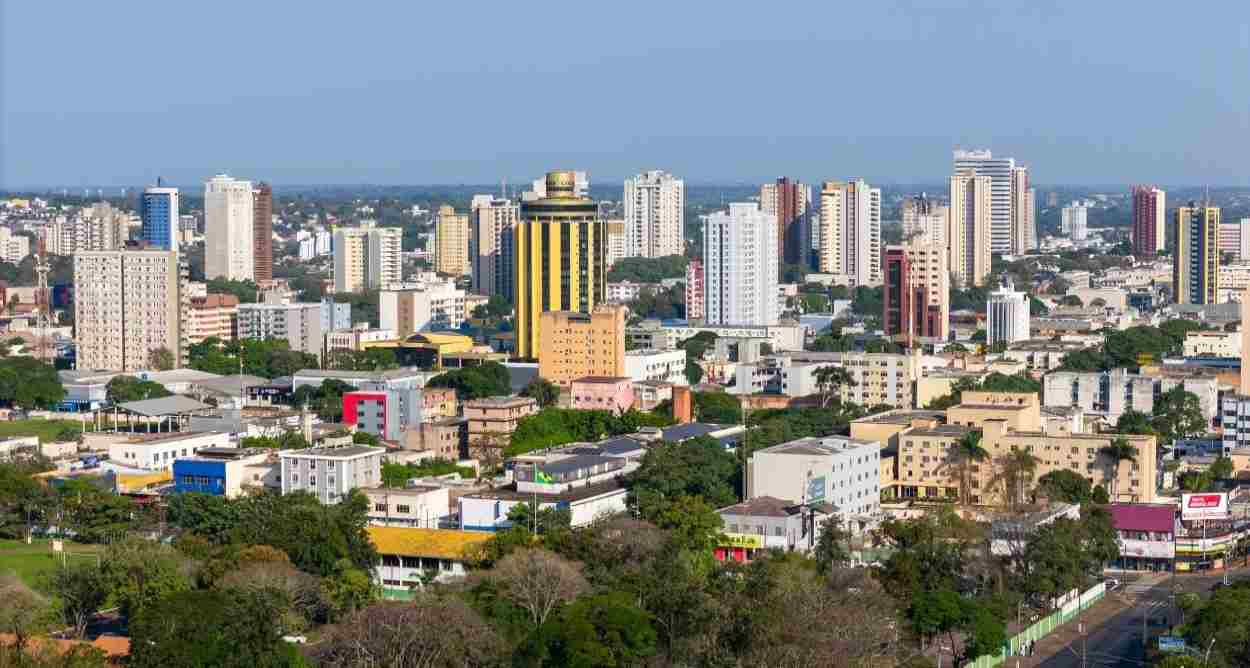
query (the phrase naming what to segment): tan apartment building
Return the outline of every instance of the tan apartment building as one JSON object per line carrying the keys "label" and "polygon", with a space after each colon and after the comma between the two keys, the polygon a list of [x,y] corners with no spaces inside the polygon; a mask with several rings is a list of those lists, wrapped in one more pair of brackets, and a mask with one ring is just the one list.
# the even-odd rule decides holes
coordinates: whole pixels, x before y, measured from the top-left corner
{"label": "tan apartment building", "polygon": [[185,322],[186,337],[189,344],[197,344],[212,336],[225,341],[231,341],[236,338],[239,301],[236,296],[229,294],[214,294],[201,297],[193,297],[189,299]]}
{"label": "tan apartment building", "polygon": [[464,417],[468,422],[468,453],[470,457],[478,459],[484,463],[497,462],[501,460],[503,448],[508,445],[510,436],[521,419],[538,412],[538,406],[534,399],[527,397],[490,397],[463,402]]}
{"label": "tan apartment building", "polygon": [[991,212],[992,208],[991,191],[992,177],[963,174],[958,174],[950,178],[950,197],[948,241],[950,254],[949,263],[950,271],[960,286],[982,286],[989,274],[991,263]]}
{"label": "tan apartment building", "polygon": [[[1151,503],[1156,500],[1156,440],[1154,436],[1103,434],[1044,433],[1036,394],[968,392],[964,394],[966,403],[947,411],[948,424],[925,424],[899,432],[897,458],[893,488],[887,492],[899,498],[951,498],[959,496],[960,472],[958,445],[968,433],[981,431],[980,445],[988,454],[986,460],[971,463],[970,498],[975,505],[997,505],[1005,502],[1003,479],[1007,457],[1017,451],[1030,453],[1036,461],[1032,484],[1052,471],[1068,470],[1083,476],[1095,486],[1103,486],[1117,501]],[[1138,449],[1136,461],[1117,463],[1100,451],[1121,436]],[[1010,428],[1012,423],[1030,428],[1020,430]]]}
{"label": "tan apartment building", "polygon": [[[925,302],[923,306],[936,310],[936,327],[931,335],[945,341],[949,339],[950,331],[949,303],[950,283],[950,276],[947,247],[939,244],[929,244],[912,242],[904,245],[908,266],[908,283],[913,293],[923,290]],[[919,318],[912,318],[916,331],[921,331]],[[925,310],[918,304],[912,304],[913,313]]]}
{"label": "tan apartment building", "polygon": [[380,289],[402,281],[402,229],[397,227],[377,227],[370,221],[353,228],[335,228],[333,237],[334,251],[334,291],[339,293],[346,292],[358,292],[368,289]]}
{"label": "tan apartment building", "polygon": [[625,349],[624,332],[628,308],[622,305],[598,305],[589,314],[572,311],[548,311],[540,315],[541,336],[539,355],[539,376],[562,387],[569,387],[573,380],[588,376],[602,376],[617,377],[625,375]]}
{"label": "tan apartment building", "polygon": [[181,363],[180,275],[176,251],[152,250],[116,250],[112,251],[79,251],[74,257],[76,343],[78,368],[87,370],[134,371],[150,369],[150,354],[154,349],[165,348],[174,354],[175,367]]}
{"label": "tan apartment building", "polygon": [[473,271],[470,259],[470,216],[466,213],[456,213],[453,207],[443,204],[437,214],[434,261],[435,271],[441,274],[456,276],[470,275]]}
{"label": "tan apartment building", "polygon": [[500,295],[512,299],[513,267],[512,231],[520,215],[519,203],[489,195],[475,195],[471,202],[471,224],[469,250],[472,279],[472,292],[483,295]]}

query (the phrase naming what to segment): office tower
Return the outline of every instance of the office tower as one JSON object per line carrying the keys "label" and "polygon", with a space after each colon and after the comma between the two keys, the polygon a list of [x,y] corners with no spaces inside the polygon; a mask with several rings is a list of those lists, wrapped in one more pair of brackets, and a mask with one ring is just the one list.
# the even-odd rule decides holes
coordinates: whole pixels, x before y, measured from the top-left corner
{"label": "office tower", "polygon": [[253,272],[255,282],[260,285],[266,285],[272,283],[273,257],[272,245],[273,231],[272,218],[273,206],[271,185],[261,181],[253,192],[254,207],[253,222],[254,231],[253,252],[254,267]]}
{"label": "office tower", "polygon": [[704,227],[704,319],[708,324],[729,325],[775,325],[779,317],[778,284],[780,258],[777,252],[777,217],[764,213],[756,203],[730,203],[728,212],[719,212],[708,215]]}
{"label": "office tower", "polygon": [[334,263],[334,292],[358,292],[368,289],[381,289],[402,280],[402,229],[397,227],[377,227],[373,221],[364,221],[359,228],[335,228],[333,235]]}
{"label": "office tower", "polygon": [[1025,293],[1016,291],[1009,277],[997,290],[991,292],[987,304],[987,346],[993,346],[999,342],[1009,344],[1030,339],[1029,317],[1030,301]]}
{"label": "office tower", "polygon": [[881,193],[879,188],[872,188],[862,178],[845,182],[828,181],[823,183],[821,192],[820,231],[821,244],[818,266],[822,272],[846,276],[853,285],[875,286],[881,284]]}
{"label": "office tower", "polygon": [[1061,232],[1068,235],[1072,240],[1083,240],[1087,238],[1087,220],[1088,202],[1074,201],[1061,210]]}
{"label": "office tower", "polygon": [[989,274],[991,263],[991,242],[992,181],[989,176],[957,175],[950,179],[950,197],[948,238],[950,270],[960,287],[983,286]]}
{"label": "office tower", "polygon": [[606,264],[609,269],[618,261],[628,256],[628,236],[626,232],[626,222],[622,219],[609,219],[606,223],[607,234],[606,257]]}
{"label": "office tower", "polygon": [[626,257],[646,257],[651,258],[685,254],[683,228],[685,198],[684,182],[670,174],[654,169],[625,180],[623,202],[626,233]]}
{"label": "office tower", "polygon": [[626,306],[602,304],[594,307],[590,314],[580,312],[550,311],[542,313],[540,317],[543,335],[539,352],[539,376],[562,387],[569,387],[573,381],[587,376],[620,377],[625,376],[625,327],[628,310]]}
{"label": "office tower", "polygon": [[139,199],[139,211],[142,240],[152,247],[164,250],[178,250],[179,228],[179,192],[177,188],[162,187],[158,178],[158,185],[146,188]]}
{"label": "office tower", "polygon": [[698,260],[691,260],[688,264],[686,273],[685,294],[686,316],[687,320],[693,320],[702,319],[705,314],[705,296],[704,271],[702,263]]}
{"label": "office tower", "polygon": [[760,208],[763,213],[774,216],[777,228],[777,253],[784,263],[808,266],[810,262],[811,249],[809,216],[810,190],[807,185],[782,176],[774,183],[761,185],[760,196]]}
{"label": "office tower", "polygon": [[949,208],[927,197],[924,192],[918,197],[910,197],[905,199],[902,206],[903,239],[914,243],[935,244],[943,247],[947,245],[947,235]]}
{"label": "office tower", "polygon": [[1166,192],[1156,187],[1147,185],[1139,185],[1132,188],[1132,238],[1134,254],[1145,257],[1152,257],[1166,248],[1167,239],[1166,226]]}
{"label": "office tower", "polygon": [[436,225],[434,261],[435,271],[439,273],[457,277],[471,274],[472,268],[470,260],[470,233],[469,214],[455,212],[454,208],[448,205],[444,205],[439,208]]}
{"label": "office tower", "polygon": [[1220,254],[1231,254],[1235,260],[1250,260],[1250,218],[1242,218],[1237,221],[1220,224],[1219,250]]}
{"label": "office tower", "polygon": [[517,355],[525,360],[535,358],[541,348],[540,313],[547,311],[576,311],[589,314],[595,305],[604,301],[606,284],[606,224],[598,217],[598,207],[593,200],[576,194],[576,176],[573,172],[558,171],[547,173],[544,185],[546,196],[521,203],[521,218],[514,231],[515,301],[516,313]]}
{"label": "office tower", "polygon": [[[523,202],[528,201],[534,201],[547,197],[546,179],[543,177],[532,181],[530,190],[522,193],[521,199]],[[589,193],[589,182],[588,173],[584,171],[575,171],[571,173],[574,175],[574,196],[580,198],[588,197]]]}
{"label": "office tower", "polygon": [[993,253],[1019,253],[1028,250],[1027,239],[1033,236],[1033,207],[1026,206],[1029,191],[1027,167],[1017,166],[1013,158],[993,158],[991,150],[969,151],[955,150],[953,156],[953,175],[958,176],[987,176],[990,180],[989,242]]}
{"label": "office tower", "polygon": [[1176,304],[1214,304],[1218,302],[1219,255],[1218,240],[1220,221],[1220,211],[1219,207],[1199,206],[1193,201],[1187,206],[1178,208],[1176,212],[1176,246],[1174,255],[1173,286]]}
{"label": "office tower", "polygon": [[887,336],[902,336],[910,343],[914,337],[933,338],[944,341],[949,337],[949,273],[947,269],[947,249],[939,244],[912,243],[889,247],[885,250],[883,327]]}
{"label": "office tower", "polygon": [[254,280],[254,219],[255,209],[252,185],[249,181],[237,180],[222,173],[213,177],[206,183],[204,200],[205,220],[205,278],[209,280],[220,278],[235,280]]}
{"label": "office tower", "polygon": [[472,264],[472,289],[474,293],[486,295],[500,295],[511,301],[513,273],[512,241],[513,229],[519,217],[519,205],[512,200],[497,198],[490,195],[475,195],[471,202],[470,256]]}
{"label": "office tower", "polygon": [[75,311],[77,368],[84,370],[105,370],[126,372],[150,369],[149,359],[152,351],[163,348],[174,354],[176,366],[181,359],[180,330],[180,281],[178,255],[174,250],[142,250],[80,251],[74,255]]}

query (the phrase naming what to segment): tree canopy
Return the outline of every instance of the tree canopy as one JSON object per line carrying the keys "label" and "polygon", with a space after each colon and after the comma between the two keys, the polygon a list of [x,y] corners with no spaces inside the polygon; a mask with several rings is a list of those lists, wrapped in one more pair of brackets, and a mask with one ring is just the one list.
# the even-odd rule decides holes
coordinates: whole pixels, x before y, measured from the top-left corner
{"label": "tree canopy", "polygon": [[466,401],[496,396],[505,396],[511,394],[511,381],[507,368],[497,362],[487,361],[480,365],[449,370],[430,379],[427,383],[427,387],[455,388],[459,401]]}
{"label": "tree canopy", "polygon": [[613,265],[607,276],[607,282],[659,283],[662,279],[675,278],[684,278],[689,260],[685,255],[673,255],[657,258],[635,257],[629,257],[618,259]]}

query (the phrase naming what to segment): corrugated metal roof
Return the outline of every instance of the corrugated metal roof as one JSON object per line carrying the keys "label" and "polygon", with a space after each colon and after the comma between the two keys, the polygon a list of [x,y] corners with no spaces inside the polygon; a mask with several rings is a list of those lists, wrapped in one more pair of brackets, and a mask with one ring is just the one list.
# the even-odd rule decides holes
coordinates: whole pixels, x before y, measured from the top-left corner
{"label": "corrugated metal roof", "polygon": [[464,560],[467,549],[491,539],[494,534],[490,532],[477,532],[457,530],[369,526],[367,530],[369,537],[379,554],[446,559],[451,560]]}
{"label": "corrugated metal roof", "polygon": [[1173,533],[1175,524],[1176,509],[1173,505],[1153,504],[1111,504],[1109,507],[1115,528],[1121,530],[1161,532],[1162,533]]}
{"label": "corrugated metal roof", "polygon": [[135,401],[119,404],[120,408],[128,412],[148,417],[153,417],[191,412],[209,409],[213,407],[186,396],[178,395]]}

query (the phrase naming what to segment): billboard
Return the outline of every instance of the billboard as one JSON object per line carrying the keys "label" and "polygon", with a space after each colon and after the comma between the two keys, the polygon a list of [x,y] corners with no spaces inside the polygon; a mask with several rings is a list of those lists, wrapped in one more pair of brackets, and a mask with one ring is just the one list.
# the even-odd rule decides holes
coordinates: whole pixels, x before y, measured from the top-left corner
{"label": "billboard", "polygon": [[1229,518],[1227,493],[1195,493],[1182,495],[1182,520],[1217,520]]}
{"label": "billboard", "polygon": [[823,502],[825,498],[826,481],[823,475],[818,477],[810,477],[807,481],[807,487],[805,499],[805,503],[814,503]]}
{"label": "billboard", "polygon": [[762,549],[765,545],[764,539],[763,535],[751,534],[726,533],[721,535],[721,539],[717,542],[721,547]]}

